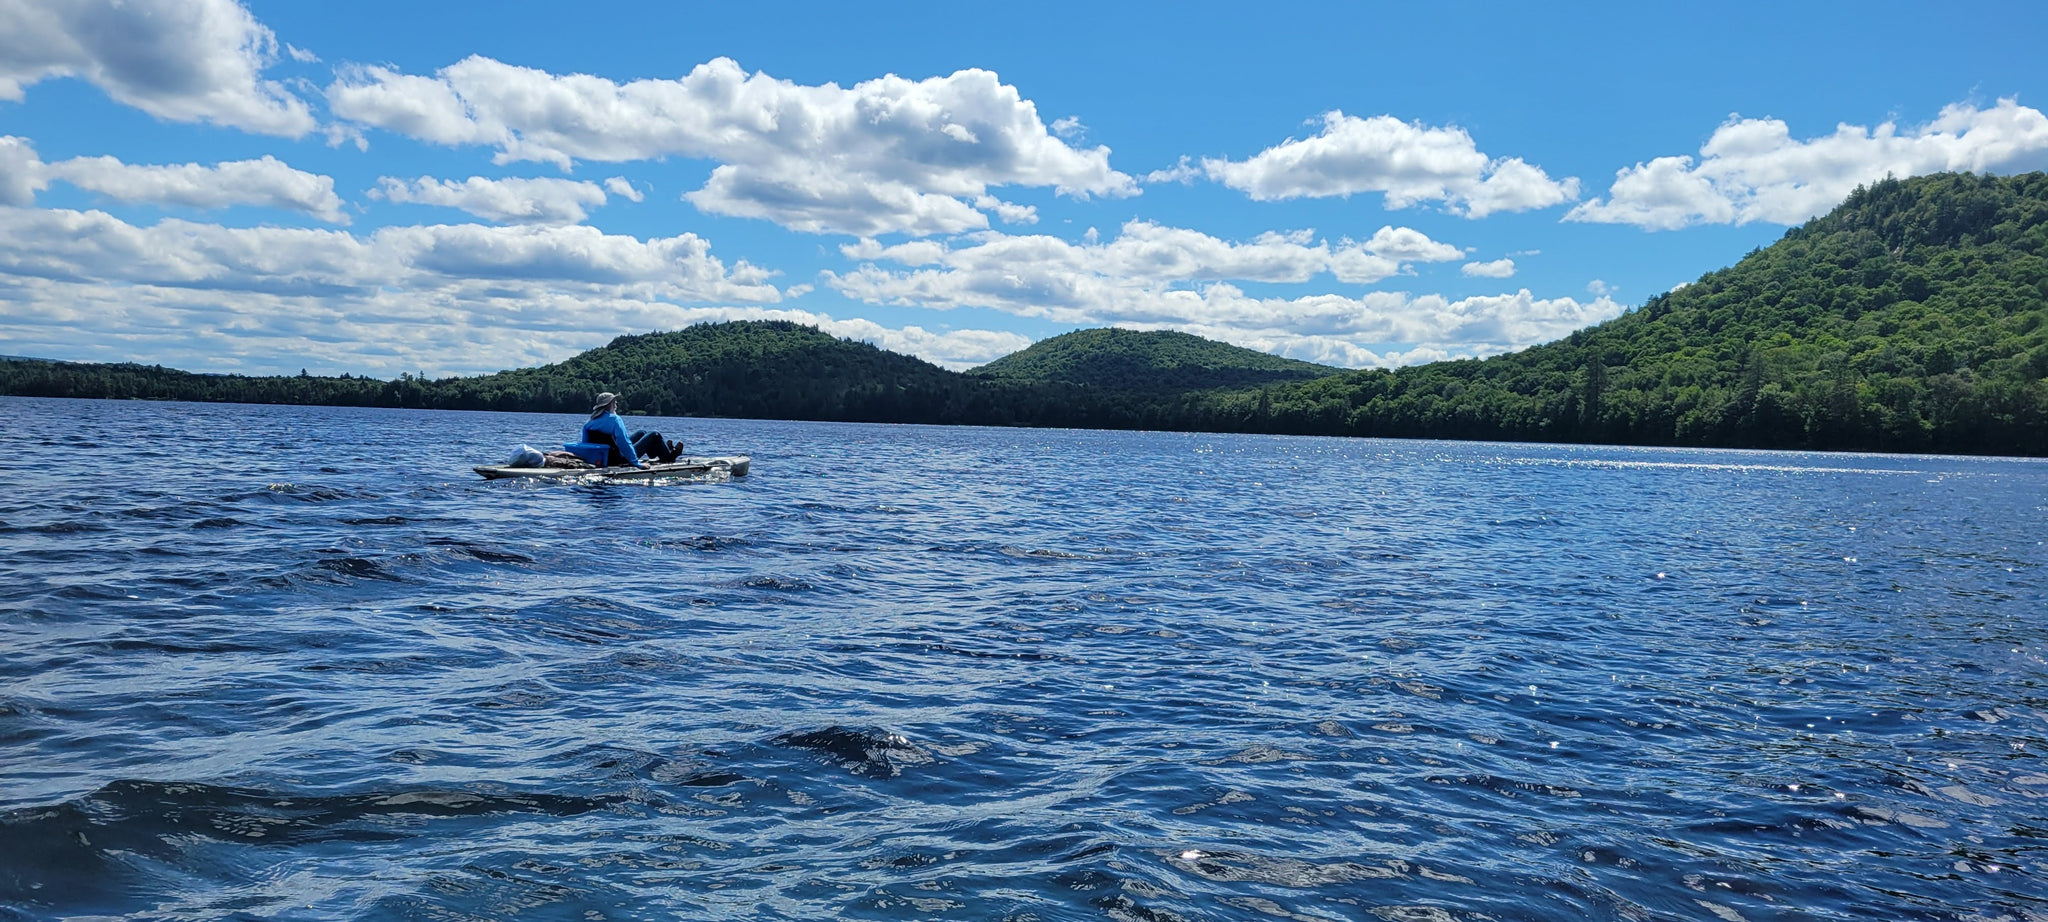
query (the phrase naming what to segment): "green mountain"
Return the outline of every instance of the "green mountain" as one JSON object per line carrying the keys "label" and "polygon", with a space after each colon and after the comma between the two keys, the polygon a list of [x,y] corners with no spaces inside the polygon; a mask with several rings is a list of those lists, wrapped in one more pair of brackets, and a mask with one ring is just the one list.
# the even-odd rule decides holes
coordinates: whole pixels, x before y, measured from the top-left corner
{"label": "green mountain", "polygon": [[1091,330],[1058,336],[965,374],[787,322],[733,322],[627,337],[553,365],[445,380],[198,375],[157,367],[0,359],[0,394],[581,412],[599,390],[620,392],[628,408],[666,415],[1186,430],[1848,450],[1921,451],[2048,456],[2048,174],[2008,177],[1951,174],[1878,182],[1772,245],[1604,324],[1514,354],[1400,369],[1344,372],[1173,333]]}
{"label": "green mountain", "polygon": [[693,415],[832,420],[957,422],[980,389],[957,374],[916,358],[882,350],[870,344],[836,338],[815,328],[782,321],[741,321],[693,326],[678,331],[625,336],[557,364],[434,383],[432,405],[444,407],[584,411],[600,391],[616,391],[627,409],[669,416]]}
{"label": "green mountain", "polygon": [[1787,232],[1781,241],[1611,321],[1517,354],[1350,375],[1257,392],[1213,397],[1188,409],[1187,424],[1204,427],[1359,435],[1752,447],[2048,455],[2048,174],[2009,177],[1946,174],[1880,182],[1858,190],[1832,213]]}
{"label": "green mountain", "polygon": [[1177,332],[1146,332],[1118,329],[1090,329],[1056,336],[967,372],[976,377],[1019,383],[1066,384],[1102,390],[1169,391],[1256,387],[1279,382],[1300,381],[1344,373],[1344,369],[1289,359]]}

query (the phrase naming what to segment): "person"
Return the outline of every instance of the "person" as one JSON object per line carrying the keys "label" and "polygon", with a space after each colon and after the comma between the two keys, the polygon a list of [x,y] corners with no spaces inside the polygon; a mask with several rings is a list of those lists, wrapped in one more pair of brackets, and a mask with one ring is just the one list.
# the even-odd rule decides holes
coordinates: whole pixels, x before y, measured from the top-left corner
{"label": "person", "polygon": [[604,466],[624,466],[647,467],[649,458],[662,463],[671,463],[683,450],[683,443],[666,441],[658,432],[646,431],[628,432],[618,412],[618,396],[606,391],[600,394],[582,431],[583,442],[587,445],[598,445],[607,447]]}

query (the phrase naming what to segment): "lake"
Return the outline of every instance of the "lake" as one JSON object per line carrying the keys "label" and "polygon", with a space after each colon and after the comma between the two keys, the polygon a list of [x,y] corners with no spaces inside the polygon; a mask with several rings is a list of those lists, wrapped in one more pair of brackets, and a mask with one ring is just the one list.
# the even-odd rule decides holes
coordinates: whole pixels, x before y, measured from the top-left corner
{"label": "lake", "polygon": [[0,620],[0,919],[558,919],[777,918],[1479,920],[2048,919],[2048,463],[2021,460],[682,419],[635,419],[705,453],[752,455],[750,477],[654,487],[484,482],[469,467],[574,436],[579,416],[0,398]]}

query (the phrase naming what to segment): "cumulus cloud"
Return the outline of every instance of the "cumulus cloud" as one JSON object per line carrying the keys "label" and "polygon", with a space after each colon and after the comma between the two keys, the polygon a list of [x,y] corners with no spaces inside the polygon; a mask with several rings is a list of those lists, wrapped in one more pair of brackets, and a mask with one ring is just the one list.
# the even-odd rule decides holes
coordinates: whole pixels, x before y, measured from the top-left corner
{"label": "cumulus cloud", "polygon": [[1015,332],[987,330],[949,330],[934,332],[914,324],[899,328],[891,328],[863,318],[836,319],[830,315],[801,310],[747,308],[719,310],[718,320],[756,319],[785,320],[815,326],[832,335],[870,343],[886,350],[918,357],[953,370],[961,370],[983,364],[1027,347],[1032,343],[1029,338]]}
{"label": "cumulus cloud", "polygon": [[710,243],[693,234],[643,240],[582,226],[502,227],[470,224],[384,227],[364,237],[341,231],[271,227],[237,228],[175,220],[139,227],[98,211],[0,208],[0,273],[140,285],[217,286],[224,290],[274,291],[402,289],[515,280],[571,285],[632,286],[650,296],[694,300],[774,301],[780,297],[763,270],[742,261],[729,268],[710,253]]}
{"label": "cumulus cloud", "polygon": [[976,198],[975,207],[980,210],[995,213],[1005,224],[1036,224],[1038,217],[1035,206],[1022,205],[1001,200],[991,195],[983,195]]}
{"label": "cumulus cloud", "polygon": [[1891,175],[1903,177],[1946,171],[1990,172],[2048,167],[2048,115],[2005,98],[1987,110],[1963,103],[1947,106],[1931,123],[1903,130],[1892,121],[1871,129],[1841,123],[1831,135],[1796,141],[1783,120],[1730,118],[1713,133],[1696,158],[1682,155],[1661,157],[1619,170],[1606,198],[1591,199],[1570,210],[1565,220],[1629,224],[1649,230],[1672,230],[1700,224],[1799,223],[1832,209],[1856,187]]}
{"label": "cumulus cloud", "polygon": [[268,155],[256,160],[231,161],[214,164],[135,165],[107,156],[74,158],[53,163],[42,162],[28,139],[0,135],[0,205],[27,206],[50,181],[61,181],[122,203],[214,209],[235,206],[271,207],[305,214],[333,224],[351,223],[329,177],[297,170]]}
{"label": "cumulus cloud", "polygon": [[1135,180],[1108,167],[1108,148],[1073,148],[1050,132],[1031,103],[989,71],[972,69],[920,81],[890,75],[843,88],[835,84],[808,86],[745,71],[724,57],[698,66],[682,79],[617,82],[589,75],[559,75],[473,56],[425,77],[373,66],[350,68],[326,90],[330,111],[353,124],[389,130],[433,143],[495,147],[498,162],[541,161],[567,169],[577,161],[619,162],[681,156],[718,161],[706,185],[684,197],[705,212],[770,220],[799,231],[863,236],[948,234],[988,227],[987,215],[973,204],[999,185],[1048,187],[1076,197],[1136,195]]}
{"label": "cumulus cloud", "polygon": [[44,166],[30,140],[13,136],[0,136],[0,206],[26,206],[32,204],[37,193],[48,186]]}
{"label": "cumulus cloud", "polygon": [[206,122],[265,134],[298,137],[310,132],[316,123],[305,102],[262,74],[279,53],[275,36],[235,0],[0,0],[0,99],[19,101],[29,85],[54,77],[77,77],[93,83],[115,100],[167,121]]}
{"label": "cumulus cloud", "polygon": [[989,307],[1068,324],[1178,330],[1271,353],[1349,367],[1380,366],[1498,354],[1524,348],[1618,316],[1625,308],[1609,299],[1537,298],[1525,288],[1515,293],[1450,300],[1440,295],[1376,291],[1357,296],[1326,294],[1290,298],[1249,296],[1239,287],[1221,281],[1192,290],[1138,288],[1116,291],[1079,289],[1052,293],[1076,295],[1056,304],[1033,301],[1030,280],[979,276],[962,272],[924,272],[893,276],[866,269],[828,280],[843,293],[877,304],[910,295],[923,303]]}
{"label": "cumulus cloud", "polygon": [[1175,166],[1149,172],[1143,178],[1146,183],[1151,184],[1173,183],[1187,185],[1204,176],[1204,171],[1192,162],[1191,158],[1183,155]]}
{"label": "cumulus cloud", "polygon": [[895,233],[917,236],[958,233],[988,227],[987,216],[968,203],[952,196],[926,193],[904,183],[870,183],[856,175],[837,173],[823,166],[801,165],[777,176],[728,164],[715,167],[705,186],[682,197],[706,213],[770,220],[792,230],[818,234],[839,233],[861,236]]}
{"label": "cumulus cloud", "polygon": [[1619,171],[1607,200],[1593,199],[1574,208],[1564,218],[1569,221],[1630,224],[1649,230],[1673,230],[1700,223],[1731,223],[1737,218],[1736,204],[1715,187],[1713,180],[1696,172],[1691,156],[1662,157]]}
{"label": "cumulus cloud", "polygon": [[550,178],[521,178],[491,179],[474,176],[460,182],[422,177],[410,182],[392,177],[380,177],[379,185],[368,193],[373,197],[392,202],[452,207],[491,221],[522,224],[579,224],[587,218],[586,208],[602,206],[608,201],[605,189],[592,182]]}
{"label": "cumulus cloud", "polygon": [[847,258],[937,269],[908,273],[866,265],[848,276],[827,275],[843,291],[862,290],[891,303],[960,306],[967,304],[934,289],[935,303],[912,294],[924,277],[975,277],[982,297],[1023,313],[1029,304],[1077,304],[1204,281],[1229,280],[1300,284],[1325,271],[1348,283],[1370,283],[1398,274],[1411,262],[1456,260],[1463,252],[1411,229],[1384,227],[1367,242],[1315,240],[1312,231],[1268,232],[1246,242],[1227,241],[1197,231],[1135,220],[1124,224],[1116,238],[1105,243],[1092,236],[1077,244],[1052,236],[985,233],[958,247],[924,239],[886,247],[871,238],[840,248]]}
{"label": "cumulus cloud", "polygon": [[1461,269],[1462,274],[1469,277],[1504,278],[1512,277],[1516,270],[1514,261],[1509,257],[1490,261],[1465,263]]}
{"label": "cumulus cloud", "polygon": [[333,178],[295,169],[268,155],[256,160],[232,161],[213,164],[131,165],[109,156],[75,158],[46,165],[45,175],[124,203],[181,206],[208,209],[242,205],[277,208],[306,214],[330,223],[350,224],[341,199],[333,192]]}
{"label": "cumulus cloud", "polygon": [[833,335],[859,340],[958,370],[985,363],[1030,345],[1028,339],[1015,333],[981,330],[930,331],[915,325],[892,328],[864,319],[840,319],[813,311],[755,306],[685,306],[631,297],[542,289],[522,293],[484,288],[454,290],[428,299],[406,292],[368,293],[357,299],[251,291],[224,302],[217,292],[173,287],[141,287],[91,282],[75,283],[0,275],[0,297],[40,306],[27,313],[0,311],[0,339],[28,354],[61,355],[80,361],[129,361],[141,353],[174,367],[259,374],[291,373],[308,366],[318,373],[366,373],[387,377],[425,370],[432,376],[482,373],[554,362],[605,343],[623,332],[676,329],[698,323],[743,320],[782,320],[816,326]]}
{"label": "cumulus cloud", "polygon": [[1112,321],[1116,326],[1137,329],[1173,329],[1265,352],[1341,367],[1394,367],[1460,358],[1478,358],[1515,351],[1621,315],[1625,307],[1605,298],[1584,302],[1571,298],[1540,299],[1527,291],[1452,300],[1433,294],[1418,296],[1397,292],[1377,292],[1354,298],[1326,294],[1292,299],[1248,297],[1229,285],[1216,285],[1200,294],[1201,319],[1165,321]]}
{"label": "cumulus cloud", "polygon": [[644,200],[644,194],[627,179],[615,176],[606,179],[604,185],[606,190],[610,193],[634,202],[640,202]]}
{"label": "cumulus cloud", "polygon": [[1420,231],[1404,227],[1383,226],[1362,247],[1377,255],[1405,262],[1442,262],[1458,259],[1465,254],[1457,247],[1432,240]]}
{"label": "cumulus cloud", "polygon": [[[686,305],[708,302],[773,303],[781,298],[767,271],[742,261],[727,266],[696,234],[648,239],[606,234],[586,226],[522,226],[452,225],[384,228],[363,236],[340,230],[268,227],[233,228],[175,220],[140,227],[98,211],[0,208],[0,336],[24,345],[65,340],[82,349],[94,341],[168,359],[206,343],[254,362],[316,353],[360,372],[438,368],[471,372],[518,364],[527,356],[502,349],[511,334],[591,339],[678,325]],[[471,354],[463,338],[474,335],[491,347]]]}
{"label": "cumulus cloud", "polygon": [[1181,330],[1279,354],[1350,366],[1390,364],[1456,355],[1486,355],[1524,347],[1618,315],[1622,309],[1610,300],[1538,299],[1528,293],[1453,300],[1380,291],[1357,296],[1322,294],[1293,298],[1248,296],[1235,282],[1299,284],[1326,272],[1345,282],[1348,275],[1376,280],[1399,272],[1406,260],[1462,258],[1462,251],[1405,228],[1384,228],[1365,243],[1314,241],[1307,232],[1266,234],[1247,242],[1225,241],[1189,230],[1133,220],[1113,240],[1073,243],[1049,236],[981,234],[965,247],[924,240],[889,246],[870,239],[841,248],[845,256],[864,263],[848,273],[824,272],[824,283],[844,295],[867,303],[935,308],[984,308],[1066,324]]}
{"label": "cumulus cloud", "polygon": [[[1362,119],[1333,110],[1322,117],[1323,130],[1311,139],[1289,139],[1246,160],[1203,159],[1202,170],[1211,179],[1263,201],[1351,195],[1366,192],[1382,192],[1387,208],[1404,208],[1426,202],[1442,202],[1451,212],[1474,218],[1505,211],[1523,211],[1560,204],[1578,197],[1578,182],[1574,177],[1555,182],[1542,170],[1517,158],[1496,159],[1480,152],[1469,134],[1457,127],[1429,127],[1383,115]],[[1171,181],[1186,176],[1186,163],[1177,169],[1152,173],[1148,180]]]}

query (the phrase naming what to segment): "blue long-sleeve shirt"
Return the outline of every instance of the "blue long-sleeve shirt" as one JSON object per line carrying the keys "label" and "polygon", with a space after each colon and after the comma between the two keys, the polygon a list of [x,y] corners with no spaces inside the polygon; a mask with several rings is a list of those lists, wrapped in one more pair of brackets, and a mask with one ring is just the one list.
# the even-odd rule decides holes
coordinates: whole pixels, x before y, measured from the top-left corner
{"label": "blue long-sleeve shirt", "polygon": [[631,438],[620,416],[615,412],[608,412],[586,422],[583,427],[583,441],[601,443],[608,439],[593,437],[596,433],[601,433],[609,439],[617,456],[622,457],[625,465],[638,466],[639,460],[634,449]]}

